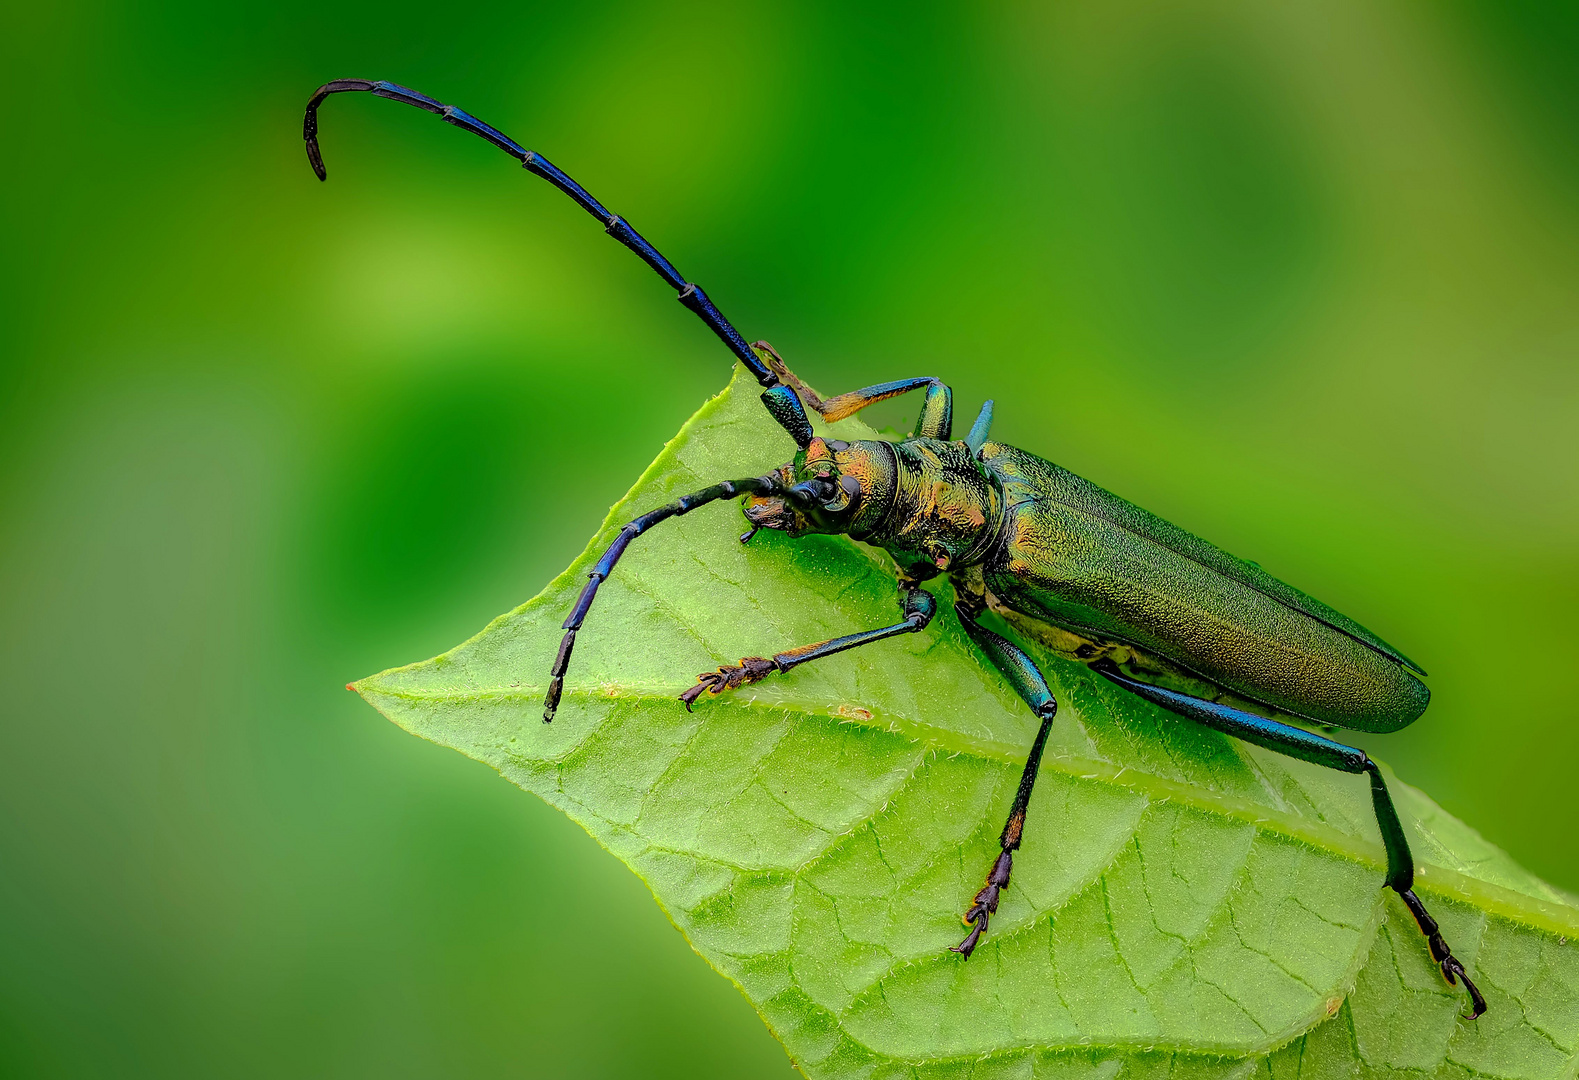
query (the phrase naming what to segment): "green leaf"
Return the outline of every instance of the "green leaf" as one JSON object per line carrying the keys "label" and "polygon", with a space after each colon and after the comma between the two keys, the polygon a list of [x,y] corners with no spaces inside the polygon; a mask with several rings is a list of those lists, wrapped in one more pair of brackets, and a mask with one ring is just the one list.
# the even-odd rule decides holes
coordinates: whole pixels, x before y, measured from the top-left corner
{"label": "green leaf", "polygon": [[[764,415],[750,379],[737,378],[698,412],[615,508],[585,554],[540,595],[444,656],[362,680],[355,689],[405,729],[478,758],[567,813],[641,876],[699,954],[742,989],[809,1077],[1018,1077],[1068,1075],[1352,1075],[1373,1070],[1525,1078],[1573,1076],[1579,1053],[1579,909],[1418,792],[1392,780],[1420,867],[1417,887],[1491,1004],[1479,1021],[1462,1021],[1463,993],[1444,984],[1404,906],[1381,885],[1382,853],[1364,778],[1340,775],[1234,742],[1161,712],[1056,657],[1038,654],[1060,703],[1012,881],[990,934],[969,962],[946,950],[963,936],[959,916],[984,879],[1035,727],[1030,713],[977,654],[948,611],[924,632],[827,659],[685,710],[675,698],[703,669],[895,620],[893,573],[884,556],[842,538],[763,535],[742,547],[738,509],[724,502],[664,524],[635,543],[601,593],[577,645],[563,706],[552,726],[539,719],[547,669],[588,568],[625,520],[689,490],[764,471],[792,455],[792,444]],[[866,430],[848,421],[829,430],[853,439]]]}

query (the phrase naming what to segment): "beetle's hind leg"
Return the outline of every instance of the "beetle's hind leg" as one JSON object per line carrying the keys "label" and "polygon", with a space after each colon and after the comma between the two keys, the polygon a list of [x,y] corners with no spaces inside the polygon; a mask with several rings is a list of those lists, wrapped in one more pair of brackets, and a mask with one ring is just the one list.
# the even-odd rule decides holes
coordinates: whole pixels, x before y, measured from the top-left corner
{"label": "beetle's hind leg", "polygon": [[1040,726],[1026,761],[1015,797],[1000,839],[1000,853],[990,869],[985,885],[976,895],[962,920],[973,928],[960,944],[950,948],[968,959],[979,943],[999,905],[1001,891],[1008,886],[1013,864],[1013,852],[1020,847],[1028,806],[1051,725],[1057,710],[1057,703],[1040,671],[1026,653],[1013,643],[981,626],[974,618],[981,613],[981,600],[962,591],[955,610],[967,632],[1040,719]]}
{"label": "beetle's hind leg", "polygon": [[1368,775],[1374,809],[1388,861],[1385,885],[1397,891],[1426,938],[1432,957],[1450,986],[1461,983],[1471,999],[1470,1020],[1486,1012],[1486,1001],[1442,936],[1439,927],[1413,891],[1414,864],[1404,830],[1386,783],[1375,763],[1361,751],[1287,723],[1257,716],[1221,703],[1207,701],[1130,678],[1122,673],[1110,660],[1099,660],[1090,666],[1101,675],[1125,689],[1172,712],[1239,739],[1288,756],[1344,772]]}

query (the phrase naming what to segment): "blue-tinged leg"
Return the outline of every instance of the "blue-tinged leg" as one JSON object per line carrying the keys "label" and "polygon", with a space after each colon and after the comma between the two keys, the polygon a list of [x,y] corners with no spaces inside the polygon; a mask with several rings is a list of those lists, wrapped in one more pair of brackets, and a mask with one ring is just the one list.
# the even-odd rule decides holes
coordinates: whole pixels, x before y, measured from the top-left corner
{"label": "blue-tinged leg", "polygon": [[980,625],[974,618],[981,613],[980,603],[973,597],[963,596],[954,609],[966,631],[1041,721],[1027,759],[1016,794],[1000,839],[1000,853],[989,872],[984,888],[979,891],[962,920],[972,928],[964,940],[952,949],[968,959],[988,927],[990,919],[999,906],[1001,891],[1008,886],[1012,869],[1012,853],[1020,846],[1027,811],[1051,725],[1057,710],[1057,703],[1039,669],[1026,653],[1013,643]]}
{"label": "blue-tinged leg", "polygon": [[552,722],[562,694],[563,682],[578,631],[582,626],[602,582],[607,579],[632,541],[654,525],[669,518],[683,515],[700,506],[722,499],[729,499],[748,494],[771,494],[781,487],[774,476],[724,482],[682,497],[674,502],[644,514],[624,526],[589,573],[589,580],[561,628],[566,631],[550,671],[550,682],[545,696],[543,721]]}
{"label": "blue-tinged leg", "polygon": [[310,164],[320,180],[326,179],[326,170],[318,143],[318,108],[331,93],[366,92],[431,112],[452,124],[482,138],[518,160],[526,170],[548,181],[603,224],[605,231],[631,250],[678,292],[678,300],[701,319],[765,387],[764,402],[773,416],[803,448],[812,434],[799,400],[779,384],[779,379],[751,350],[742,336],[697,285],[688,282],[670,262],[624,220],[606,209],[574,180],[540,155],[524,148],[494,128],[458,108],[444,104],[414,90],[390,82],[342,78],[325,84],[314,93],[305,110],[303,133]]}
{"label": "blue-tinged leg", "polygon": [[790,371],[780,355],[764,340],[752,344],[766,359],[769,368],[786,384],[793,387],[800,398],[828,422],[842,420],[875,403],[924,387],[926,392],[913,437],[947,440],[951,437],[952,421],[952,396],[949,387],[935,377],[917,377],[886,382],[823,400]]}
{"label": "blue-tinged leg", "polygon": [[1168,710],[1243,741],[1318,765],[1369,777],[1373,806],[1384,844],[1388,864],[1385,884],[1399,893],[1428,941],[1431,954],[1450,986],[1462,982],[1472,1001],[1471,1020],[1485,1012],[1487,1003],[1441,935],[1438,925],[1412,890],[1414,865],[1404,830],[1379,767],[1362,751],[1291,725],[1145,683],[1126,676],[1111,661],[1103,659],[1090,666],[1100,674],[1129,691]]}
{"label": "blue-tinged leg", "polygon": [[994,400],[987,400],[983,405],[965,440],[973,456],[980,454],[982,447],[988,439],[993,418]]}
{"label": "blue-tinged leg", "polygon": [[784,673],[804,663],[899,635],[918,632],[927,626],[936,612],[935,597],[911,581],[901,581],[899,601],[903,616],[901,622],[885,627],[855,633],[783,651],[770,658],[744,657],[738,665],[721,667],[716,671],[700,673],[697,684],[680,695],[688,710],[705,693],[717,694],[755,682],[773,673]]}

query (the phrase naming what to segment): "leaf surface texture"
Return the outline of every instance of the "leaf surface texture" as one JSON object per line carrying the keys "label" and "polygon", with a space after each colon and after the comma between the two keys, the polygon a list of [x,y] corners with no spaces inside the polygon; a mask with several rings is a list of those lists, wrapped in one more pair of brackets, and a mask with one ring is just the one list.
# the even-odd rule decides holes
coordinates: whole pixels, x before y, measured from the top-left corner
{"label": "leaf surface texture", "polygon": [[[1463,993],[1444,984],[1404,906],[1381,885],[1382,854],[1366,782],[1234,742],[1170,715],[1031,645],[1060,703],[1009,889],[988,936],[969,962],[946,950],[964,934],[959,918],[989,868],[1036,722],[959,629],[940,584],[941,612],[927,630],[816,662],[685,710],[676,698],[703,669],[898,620],[893,574],[885,556],[843,538],[760,535],[742,547],[737,505],[721,502],[659,525],[635,542],[603,588],[577,643],[560,712],[551,726],[540,720],[547,670],[588,569],[627,519],[715,481],[760,474],[792,455],[793,443],[763,414],[752,379],[737,377],[685,425],[611,514],[585,553],[541,594],[443,656],[361,680],[354,688],[401,727],[482,760],[569,815],[641,876],[695,950],[745,992],[803,1072],[812,1077],[935,1078],[1313,1076],[1572,1077],[1579,1057],[1579,909],[1414,789],[1390,780],[1420,868],[1416,886],[1491,1005],[1476,1023],[1460,1020]],[[853,419],[824,429],[846,440],[873,436]]]}

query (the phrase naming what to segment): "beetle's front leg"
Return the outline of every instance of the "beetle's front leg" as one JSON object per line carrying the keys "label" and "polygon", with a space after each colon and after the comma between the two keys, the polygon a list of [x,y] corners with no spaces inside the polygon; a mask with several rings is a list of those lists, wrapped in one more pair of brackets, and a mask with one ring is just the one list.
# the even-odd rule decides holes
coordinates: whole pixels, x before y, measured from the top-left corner
{"label": "beetle's front leg", "polygon": [[786,672],[803,663],[901,634],[917,632],[926,627],[936,612],[936,601],[934,596],[907,579],[901,582],[900,605],[905,617],[902,621],[887,627],[861,632],[790,649],[768,658],[744,657],[738,665],[721,667],[716,671],[700,673],[697,684],[680,695],[688,710],[705,693],[717,694],[756,682],[770,674]]}
{"label": "beetle's front leg", "polygon": [[[925,396],[913,436],[948,441],[951,436],[952,414],[952,397],[950,388],[934,377],[919,377],[892,381],[867,387],[824,400],[789,370],[782,358],[767,341],[758,341],[752,345],[773,374],[798,395],[798,401],[810,406],[826,421],[833,422],[846,418],[873,404],[916,389],[925,388]],[[987,433],[983,427],[976,449]]]}

